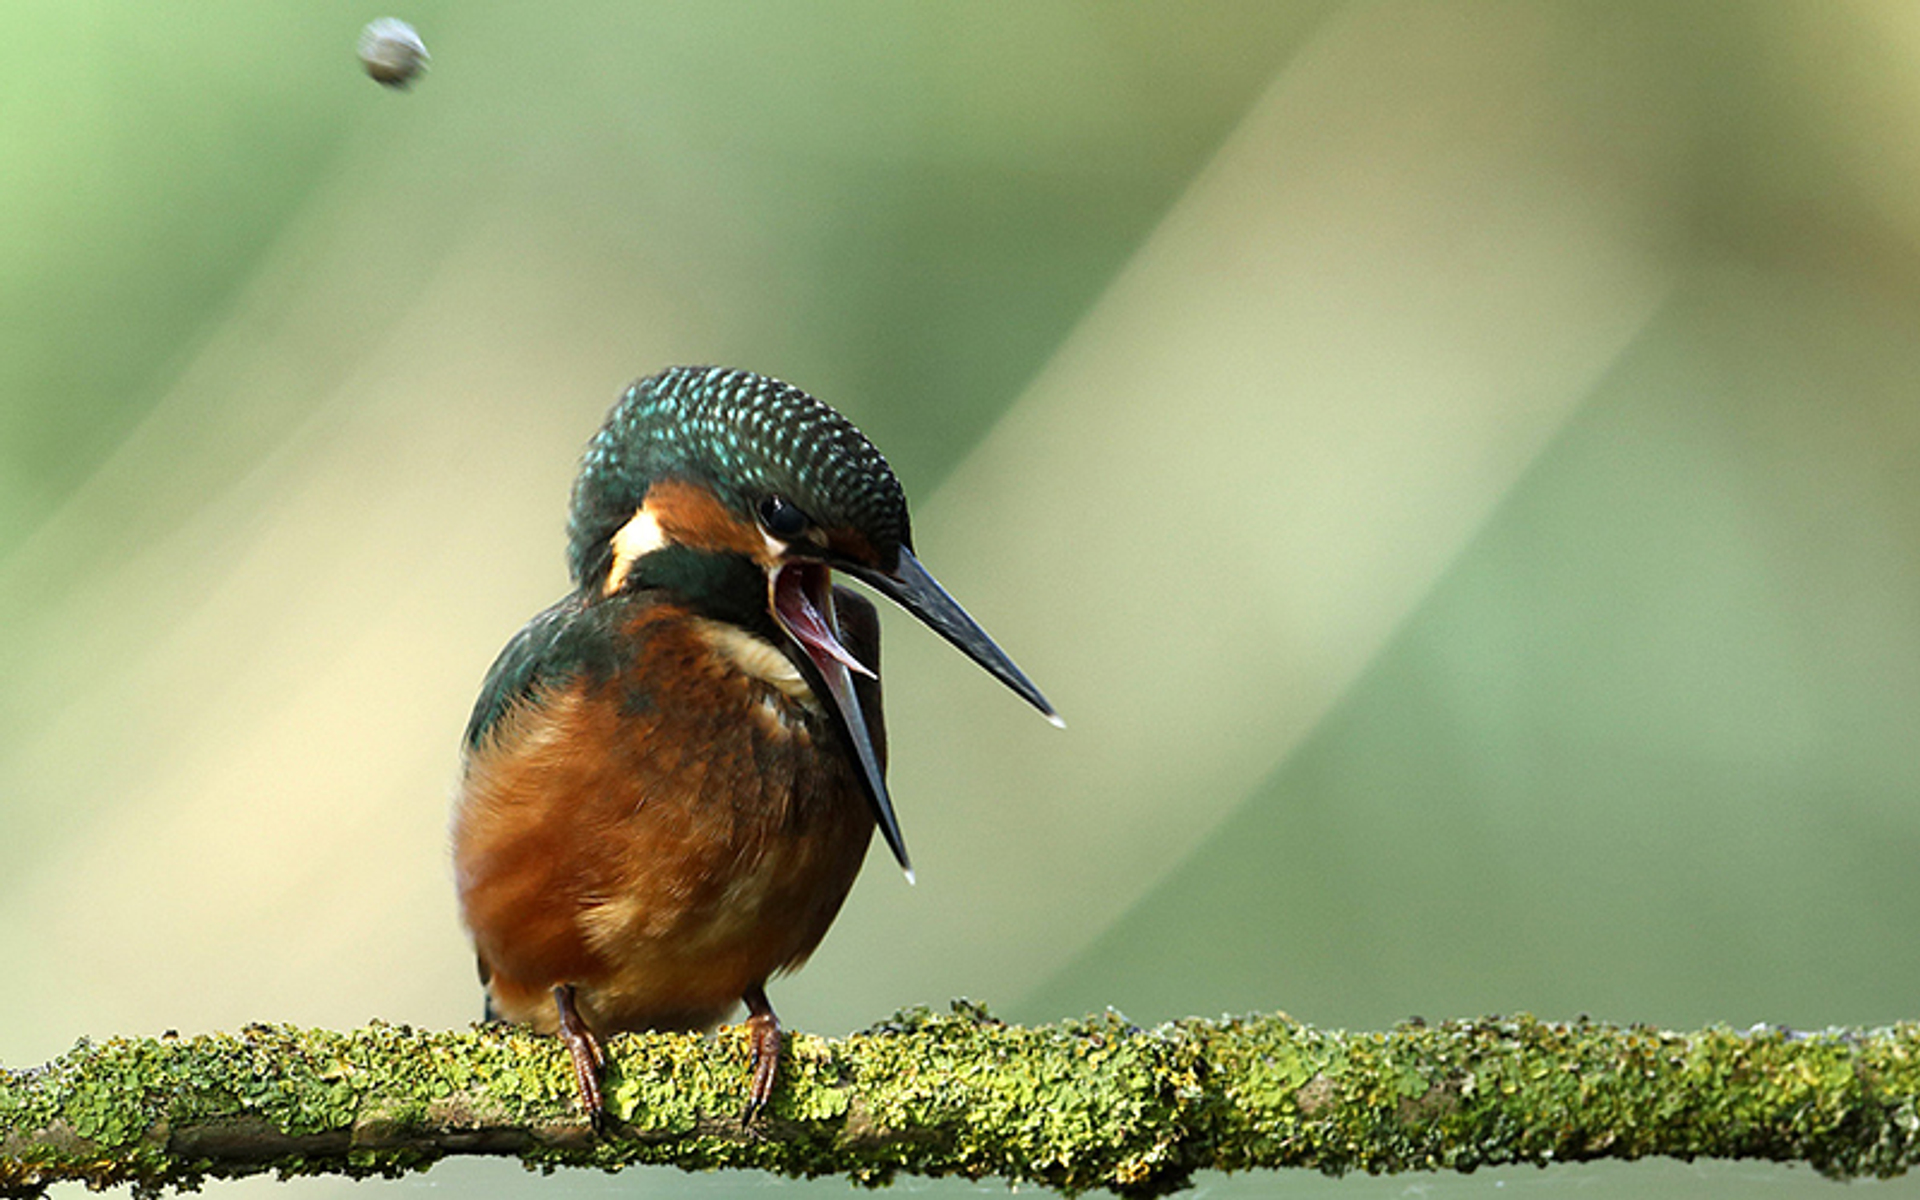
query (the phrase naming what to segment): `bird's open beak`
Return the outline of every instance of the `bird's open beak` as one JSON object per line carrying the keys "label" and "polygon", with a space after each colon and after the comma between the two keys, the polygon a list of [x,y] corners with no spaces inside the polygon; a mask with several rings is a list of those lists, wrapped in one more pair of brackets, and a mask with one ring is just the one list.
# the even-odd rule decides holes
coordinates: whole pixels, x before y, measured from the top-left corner
{"label": "bird's open beak", "polygon": [[803,649],[824,684],[839,721],[853,749],[874,815],[890,850],[911,881],[913,873],[905,843],[886,786],[866,716],[853,683],[854,672],[872,678],[875,674],[841,643],[834,611],[830,568],[815,562],[788,562],[775,569],[771,586],[774,616],[781,626]]}
{"label": "bird's open beak", "polygon": [[[830,569],[823,563],[790,561],[776,569],[771,586],[774,615],[782,627],[803,649],[822,680],[854,750],[878,825],[888,846],[911,881],[913,872],[864,712],[853,682],[854,673],[873,678],[874,673],[841,643],[834,615]],[[1063,724],[1048,701],[1005,653],[920,564],[907,548],[901,547],[897,566],[891,573],[844,562],[833,564],[901,605],[1034,706],[1056,726]]]}

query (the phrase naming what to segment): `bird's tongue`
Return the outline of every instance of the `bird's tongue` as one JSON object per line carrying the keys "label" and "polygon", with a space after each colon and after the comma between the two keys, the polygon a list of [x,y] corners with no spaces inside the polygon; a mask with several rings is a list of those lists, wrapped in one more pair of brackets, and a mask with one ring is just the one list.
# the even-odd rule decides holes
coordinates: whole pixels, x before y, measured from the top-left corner
{"label": "bird's tongue", "polygon": [[774,612],[786,631],[800,643],[823,675],[831,676],[830,664],[839,663],[852,672],[872,678],[874,674],[844,647],[838,639],[833,627],[830,572],[823,564],[789,564],[781,566],[775,577],[773,586]]}

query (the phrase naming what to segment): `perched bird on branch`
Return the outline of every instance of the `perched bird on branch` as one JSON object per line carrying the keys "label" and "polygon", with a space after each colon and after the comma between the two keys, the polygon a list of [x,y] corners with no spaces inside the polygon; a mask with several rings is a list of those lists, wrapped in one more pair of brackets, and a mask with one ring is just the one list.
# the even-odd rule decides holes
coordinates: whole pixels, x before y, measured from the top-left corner
{"label": "perched bird on branch", "polygon": [[823,938],[861,866],[875,824],[910,880],[909,858],[886,786],[877,615],[872,603],[832,581],[837,569],[901,605],[1058,724],[1050,703],[916,559],[903,490],[882,455],[840,414],[796,388],[747,371],[677,367],[631,385],[589,446],[572,494],[568,551],[574,591],[523,627],[492,666],[468,725],[453,831],[456,883],[493,1016],[559,1035],[568,1047],[583,1106],[602,1110],[603,1036],[624,1030],[712,1028],[745,1002],[752,1052],[747,1117],[764,1107],[776,1082],[780,1027],[764,991],[769,976],[799,967]]}

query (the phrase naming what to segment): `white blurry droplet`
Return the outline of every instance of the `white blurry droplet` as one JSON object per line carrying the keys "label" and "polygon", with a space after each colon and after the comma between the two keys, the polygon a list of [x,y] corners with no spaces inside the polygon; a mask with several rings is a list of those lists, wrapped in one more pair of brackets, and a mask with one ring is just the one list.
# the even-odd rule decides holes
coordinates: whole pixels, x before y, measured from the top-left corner
{"label": "white blurry droplet", "polygon": [[386,86],[403,89],[427,69],[430,57],[419,35],[408,23],[394,18],[387,17],[373,20],[362,30],[358,45],[358,55],[370,77]]}

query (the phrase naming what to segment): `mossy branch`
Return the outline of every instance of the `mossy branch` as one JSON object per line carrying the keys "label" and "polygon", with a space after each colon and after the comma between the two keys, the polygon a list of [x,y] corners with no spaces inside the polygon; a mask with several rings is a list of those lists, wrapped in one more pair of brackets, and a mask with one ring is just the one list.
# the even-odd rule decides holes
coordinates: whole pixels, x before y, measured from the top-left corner
{"label": "mossy branch", "polygon": [[1518,1018],[1403,1026],[1386,1033],[1325,1032],[1276,1016],[1135,1028],[1117,1015],[1034,1028],[1003,1025],[969,1004],[945,1017],[918,1011],[844,1040],[794,1036],[772,1108],[748,1128],[739,1120],[746,1075],[744,1037],[732,1029],[715,1038],[661,1034],[615,1038],[607,1100],[615,1118],[597,1135],[575,1110],[569,1064],[558,1042],[502,1027],[435,1033],[382,1025],[348,1033],[254,1026],[235,1034],[87,1042],[45,1067],[0,1073],[0,1194],[29,1194],[57,1180],[132,1184],[142,1191],[258,1172],[400,1174],[452,1154],[512,1155],[538,1168],[668,1163],[691,1169],[749,1167],[796,1175],[842,1174],[876,1184],[902,1172],[1031,1181],[1069,1192],[1098,1188],[1147,1197],[1183,1187],[1195,1170],[1286,1167],[1383,1172],[1658,1155],[1802,1161],[1835,1178],[1904,1173],[1920,1145],[1920,1025],[1803,1035],[1781,1030],[1675,1032]]}

